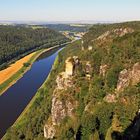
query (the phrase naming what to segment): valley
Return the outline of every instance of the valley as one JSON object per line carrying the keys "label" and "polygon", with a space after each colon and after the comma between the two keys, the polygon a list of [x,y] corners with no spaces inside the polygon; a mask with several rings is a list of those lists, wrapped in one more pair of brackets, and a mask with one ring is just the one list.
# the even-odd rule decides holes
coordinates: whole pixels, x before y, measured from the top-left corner
{"label": "valley", "polygon": [[66,46],[63,50],[59,52],[51,71],[48,77],[36,94],[28,107],[27,107],[22,115],[16,122],[7,132],[3,139],[4,140],[11,139],[9,140],[28,139],[37,139],[41,140],[45,139],[49,139],[94,140],[121,140],[138,139],[140,136],[139,132],[140,128],[139,123],[139,107],[140,99],[139,95],[140,89],[139,82],[140,84],[140,50],[139,46],[140,42],[140,22],[125,22],[127,23],[122,23],[99,25],[93,25],[81,40],[74,41]]}
{"label": "valley", "polygon": [[1,0],[0,3],[0,140],[140,140],[140,13],[140,0]]}

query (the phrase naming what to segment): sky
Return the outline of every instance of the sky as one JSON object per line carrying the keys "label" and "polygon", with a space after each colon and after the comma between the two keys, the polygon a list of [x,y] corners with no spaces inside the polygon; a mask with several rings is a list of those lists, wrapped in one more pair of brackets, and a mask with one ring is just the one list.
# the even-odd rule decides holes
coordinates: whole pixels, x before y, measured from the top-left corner
{"label": "sky", "polygon": [[45,22],[54,21],[61,21],[59,22],[68,21],[123,21],[140,20],[140,0],[0,0],[0,21],[41,21]]}

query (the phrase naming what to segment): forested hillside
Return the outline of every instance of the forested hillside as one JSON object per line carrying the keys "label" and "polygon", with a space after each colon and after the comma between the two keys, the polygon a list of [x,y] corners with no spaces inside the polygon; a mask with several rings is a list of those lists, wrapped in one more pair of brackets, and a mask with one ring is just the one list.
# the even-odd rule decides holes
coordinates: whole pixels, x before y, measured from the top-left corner
{"label": "forested hillside", "polygon": [[94,25],[84,37],[82,40],[75,42],[68,46],[60,52],[49,77],[45,84],[40,88],[32,105],[19,121],[14,126],[10,128],[6,135],[3,139],[6,140],[41,140],[45,139],[68,140],[136,140],[140,139],[140,22],[130,22],[126,23],[103,25]]}
{"label": "forested hillside", "polygon": [[68,41],[64,36],[57,32],[50,29],[43,28],[39,29],[34,29],[26,27],[18,26],[2,26],[1,24],[0,29],[0,66],[1,68],[8,64],[6,63],[8,62],[15,58],[20,57],[31,52],[44,47],[45,48]]}
{"label": "forested hillside", "polygon": [[96,38],[107,31],[112,30],[118,28],[124,28],[129,27],[136,30],[136,31],[140,31],[140,22],[138,21],[139,22],[135,21],[137,22],[129,22],[121,23],[107,24],[97,24],[93,26],[89,29],[89,32],[85,35],[84,40],[85,40],[84,44],[85,43],[84,45],[88,45],[91,41],[92,40]]}
{"label": "forested hillside", "polygon": [[88,30],[90,26],[91,25],[77,25],[63,24],[48,24],[45,26],[51,29],[53,29],[59,31],[64,31],[77,32],[84,32],[88,31]]}

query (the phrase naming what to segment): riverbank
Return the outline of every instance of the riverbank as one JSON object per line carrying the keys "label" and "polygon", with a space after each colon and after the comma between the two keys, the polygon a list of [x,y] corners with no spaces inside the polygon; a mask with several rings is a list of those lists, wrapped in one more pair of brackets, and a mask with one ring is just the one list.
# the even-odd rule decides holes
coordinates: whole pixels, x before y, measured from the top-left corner
{"label": "riverbank", "polygon": [[1,95],[9,88],[19,80],[28,70],[30,70],[31,67],[35,60],[43,53],[47,51],[49,51],[55,48],[57,48],[61,46],[61,45],[65,45],[69,43],[70,42],[59,45],[54,46],[46,49],[42,49],[38,51],[34,52],[34,53],[31,58],[27,61],[26,62],[24,61],[25,64],[29,64],[29,66],[23,65],[22,66],[19,70],[14,73],[13,74],[9,79],[5,81],[1,84],[0,85],[0,95]]}
{"label": "riverbank", "polygon": [[[35,120],[31,117],[32,115],[31,114],[36,112],[37,113],[35,118],[40,114],[40,115],[43,114],[43,117],[49,111],[49,109],[48,109],[45,111],[46,113],[42,110],[39,111],[41,111],[39,114],[38,110],[39,112],[38,108],[36,111],[36,107],[42,107],[44,106],[45,108],[48,107],[51,102],[51,100],[47,99],[47,98],[51,97],[51,91],[49,90],[53,90],[52,84],[53,86],[55,82],[54,78],[55,80],[56,76],[57,68],[59,65],[59,63],[58,63],[60,59],[58,59],[58,55],[55,59],[55,60],[52,65],[52,68],[51,68],[48,76],[45,81],[40,87],[33,98],[32,99],[28,104],[24,110],[20,115],[16,121],[11,128],[10,128],[2,139],[5,140],[3,139],[8,139],[9,135],[9,130],[12,130],[19,129],[25,125],[27,122],[27,124],[31,124],[31,122]],[[42,105],[42,104],[41,100],[43,99],[46,98],[45,102],[46,103],[48,104],[46,105]],[[42,90],[45,90],[46,91],[45,94],[42,94]],[[40,120],[44,120],[43,118]],[[35,122],[37,122],[36,120]]]}
{"label": "riverbank", "polygon": [[[56,79],[58,75],[62,70],[64,67],[65,59],[70,52],[71,55],[71,51],[75,51],[77,44],[74,44],[74,47],[68,51],[71,46],[72,45],[67,45],[58,55],[58,52],[53,56],[49,56],[54,59],[51,65],[51,70],[49,67],[48,77],[45,77],[43,81],[37,89],[31,99],[21,112],[16,119],[12,124],[9,129],[5,129],[7,130],[5,136],[1,139],[5,140],[15,138],[20,139],[21,137],[25,139],[34,139],[32,138],[44,139],[44,136],[43,131],[44,125],[48,119],[51,112],[52,100],[52,96],[54,89],[56,85]],[[50,58],[48,59],[50,62]],[[29,91],[28,94],[29,96]]]}
{"label": "riverbank", "polygon": [[33,55],[35,55],[36,52],[35,52],[33,53],[32,53],[20,59],[13,64],[12,64],[7,68],[3,70],[0,71],[0,85],[4,83],[6,81],[17,72],[23,67],[24,63],[26,63],[31,59]]}
{"label": "riverbank", "polygon": [[58,57],[59,56],[57,56],[52,67],[52,69],[49,74],[47,78],[42,85],[38,90],[37,93],[35,95],[24,110],[16,121],[13,126],[17,126],[16,127],[21,125],[24,120],[25,120],[26,116],[26,114],[28,111],[29,110],[32,108],[33,104],[37,99],[38,98],[40,97],[40,91],[39,90],[42,89],[46,88],[46,83],[50,81],[48,80],[51,80],[51,72],[57,68],[58,64],[58,59],[59,61]]}

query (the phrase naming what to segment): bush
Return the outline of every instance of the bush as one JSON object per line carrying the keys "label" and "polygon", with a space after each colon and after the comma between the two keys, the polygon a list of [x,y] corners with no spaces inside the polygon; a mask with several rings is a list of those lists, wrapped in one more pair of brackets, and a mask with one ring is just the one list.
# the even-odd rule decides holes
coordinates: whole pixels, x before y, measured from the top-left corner
{"label": "bush", "polygon": [[24,63],[23,66],[25,67],[29,67],[31,64],[27,62],[28,63]]}

